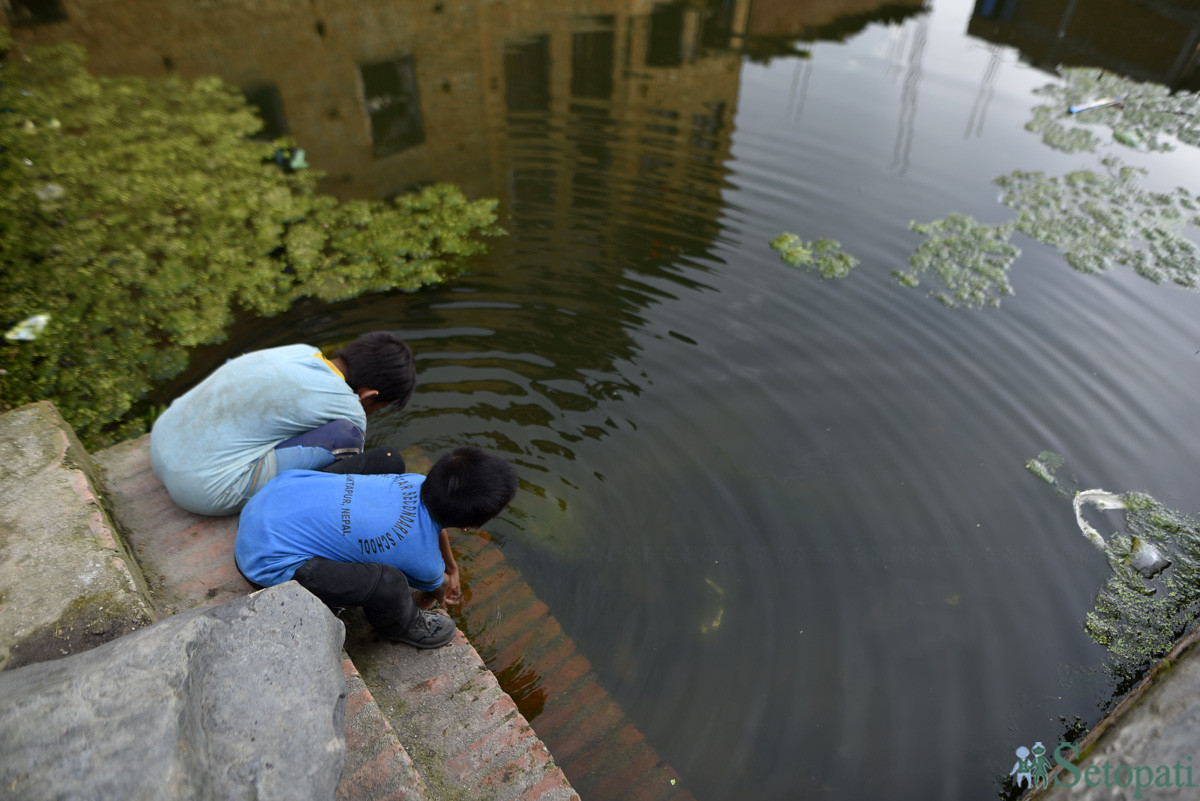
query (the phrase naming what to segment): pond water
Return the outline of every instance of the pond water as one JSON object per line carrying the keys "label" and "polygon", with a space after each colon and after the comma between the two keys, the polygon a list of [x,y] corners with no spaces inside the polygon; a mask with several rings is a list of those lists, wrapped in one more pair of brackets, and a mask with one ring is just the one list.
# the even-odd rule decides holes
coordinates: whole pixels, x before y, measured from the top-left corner
{"label": "pond water", "polygon": [[[421,384],[409,409],[372,420],[367,444],[439,450],[467,442],[503,451],[518,463],[524,484],[512,508],[490,527],[620,704],[696,798],[995,799],[1021,745],[1049,744],[1099,719],[1123,687],[1083,624],[1111,568],[1078,528],[1070,500],[1025,468],[1043,450],[1061,454],[1078,487],[1145,491],[1172,508],[1194,515],[1200,442],[1200,294],[1120,268],[1098,275],[1074,271],[1059,248],[1015,232],[1010,295],[993,308],[950,307],[935,299],[936,276],[911,289],[894,278],[925,238],[908,227],[959,212],[991,225],[1017,218],[993,181],[1021,169],[1059,177],[1111,155],[1146,170],[1140,185],[1159,191],[1198,185],[1200,157],[1192,144],[1164,152],[1125,148],[1101,125],[1097,152],[1063,153],[1026,129],[1056,63],[1097,64],[1176,88],[1188,86],[1200,19],[1189,4],[1157,2],[736,3],[530,3],[323,5],[313,19],[265,19],[240,29],[228,19],[197,54],[181,40],[105,51],[91,21],[93,61],[100,69],[215,71],[242,85],[272,82],[288,127],[340,195],[381,194],[439,178],[500,199],[505,236],[462,277],[434,290],[299,307],[274,319],[239,321],[226,344],[198,351],[190,374],[160,390],[170,396],[233,352],[302,340],[324,346],[376,328],[403,329],[418,355]],[[769,244],[781,233],[835,241],[859,263],[840,280],[789,265]],[[358,62],[362,89],[340,91],[334,82],[343,61]],[[368,117],[347,112],[363,94],[374,98],[373,138],[359,135]],[[274,63],[237,61],[249,36]],[[1095,519],[1106,534],[1121,523],[1109,512]]]}

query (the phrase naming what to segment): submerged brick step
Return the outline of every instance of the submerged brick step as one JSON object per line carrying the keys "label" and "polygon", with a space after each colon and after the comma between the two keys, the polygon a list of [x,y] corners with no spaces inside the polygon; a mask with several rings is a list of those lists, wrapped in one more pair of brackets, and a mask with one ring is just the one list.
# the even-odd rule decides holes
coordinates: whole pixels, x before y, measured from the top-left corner
{"label": "submerged brick step", "polygon": [[454,611],[460,630],[466,633],[500,683],[554,755],[570,783],[587,801],[691,801],[692,795],[682,788],[678,774],[661,758],[596,679],[589,661],[579,653],[544,603],[537,598],[516,569],[485,533],[456,536],[453,542],[463,576],[464,600],[461,611]]}

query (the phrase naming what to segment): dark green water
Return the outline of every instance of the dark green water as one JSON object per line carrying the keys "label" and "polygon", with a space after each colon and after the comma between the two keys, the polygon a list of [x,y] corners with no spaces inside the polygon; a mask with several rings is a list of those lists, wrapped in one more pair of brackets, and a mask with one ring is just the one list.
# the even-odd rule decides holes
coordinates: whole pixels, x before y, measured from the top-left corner
{"label": "dark green water", "polygon": [[[935,0],[926,6],[855,7],[842,19],[799,4],[753,7],[522,3],[409,9],[412,25],[366,25],[368,5],[318,8],[324,45],[305,51],[313,65],[413,54],[424,140],[414,146],[411,111],[390,130],[401,151],[355,168],[355,120],[343,110],[344,150],[314,132],[310,161],[339,160],[332,187],[346,195],[442,177],[501,200],[508,236],[453,284],[412,295],[374,296],[236,325],[227,344],[197,353],[192,373],[161,391],[172,395],[231,353],[301,340],[324,346],[379,327],[404,330],[418,354],[421,386],[408,410],[372,420],[368,444],[436,450],[467,442],[505,451],[521,468],[523,491],[493,530],[615,697],[696,798],[994,799],[1020,745],[1055,744],[1071,722],[1096,723],[1120,686],[1083,624],[1109,566],[1078,530],[1070,503],[1024,468],[1041,450],[1060,452],[1082,487],[1146,491],[1169,506],[1194,515],[1200,444],[1200,294],[1119,268],[1098,276],[1073,271],[1061,251],[1016,232],[1011,295],[993,309],[947,308],[928,295],[936,280],[905,289],[892,277],[924,239],[908,227],[959,212],[991,224],[1015,219],[992,180],[1015,171],[1096,169],[1106,153],[1147,170],[1141,184],[1156,191],[1200,187],[1200,152],[1191,144],[1156,153],[1124,148],[1101,126],[1098,152],[1065,154],[1024,129],[1056,62],[1095,63],[1174,87],[1188,86],[1200,17],[1184,3],[1044,3]],[[784,263],[768,244],[782,232],[835,240],[861,263],[844,280],[827,280]],[[249,69],[227,54],[230,80],[271,79],[282,87],[291,132],[304,143],[304,113],[287,85],[297,63]],[[264,43],[286,35],[262,21]],[[312,101],[351,107],[354,96]]]}

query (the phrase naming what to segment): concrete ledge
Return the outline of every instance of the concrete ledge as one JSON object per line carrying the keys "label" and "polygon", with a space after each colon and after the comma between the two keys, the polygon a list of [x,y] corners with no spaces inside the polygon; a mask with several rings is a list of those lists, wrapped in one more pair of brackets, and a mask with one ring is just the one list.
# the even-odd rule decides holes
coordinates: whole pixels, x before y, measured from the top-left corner
{"label": "concrete ledge", "polygon": [[12,668],[87,650],[152,623],[156,617],[138,567],[100,502],[96,468],[71,429],[52,404],[43,402],[23,406],[0,415],[0,492],[0,669]]}

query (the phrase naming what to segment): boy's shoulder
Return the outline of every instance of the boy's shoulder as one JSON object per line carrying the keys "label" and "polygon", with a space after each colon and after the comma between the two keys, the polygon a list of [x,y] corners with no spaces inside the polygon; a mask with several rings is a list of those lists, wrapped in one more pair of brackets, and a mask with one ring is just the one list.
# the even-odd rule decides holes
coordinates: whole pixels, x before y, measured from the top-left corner
{"label": "boy's shoulder", "polygon": [[281,376],[298,373],[308,375],[306,368],[320,368],[327,370],[319,359],[314,357],[320,354],[319,348],[304,344],[295,344],[250,351],[232,356],[210,374],[204,383],[219,383],[239,382],[249,380],[276,380]]}
{"label": "boy's shoulder", "polygon": [[343,486],[352,487],[357,490],[383,492],[399,489],[403,491],[418,491],[425,479],[424,475],[412,473],[401,474],[387,473],[372,474],[354,473],[330,473],[318,470],[299,469],[284,471],[269,482],[266,487],[314,489]]}
{"label": "boy's shoulder", "polygon": [[320,348],[309,344],[297,343],[248,352],[245,356],[264,361],[282,363],[297,363],[307,366],[323,366],[322,361],[318,358],[321,354]]}

